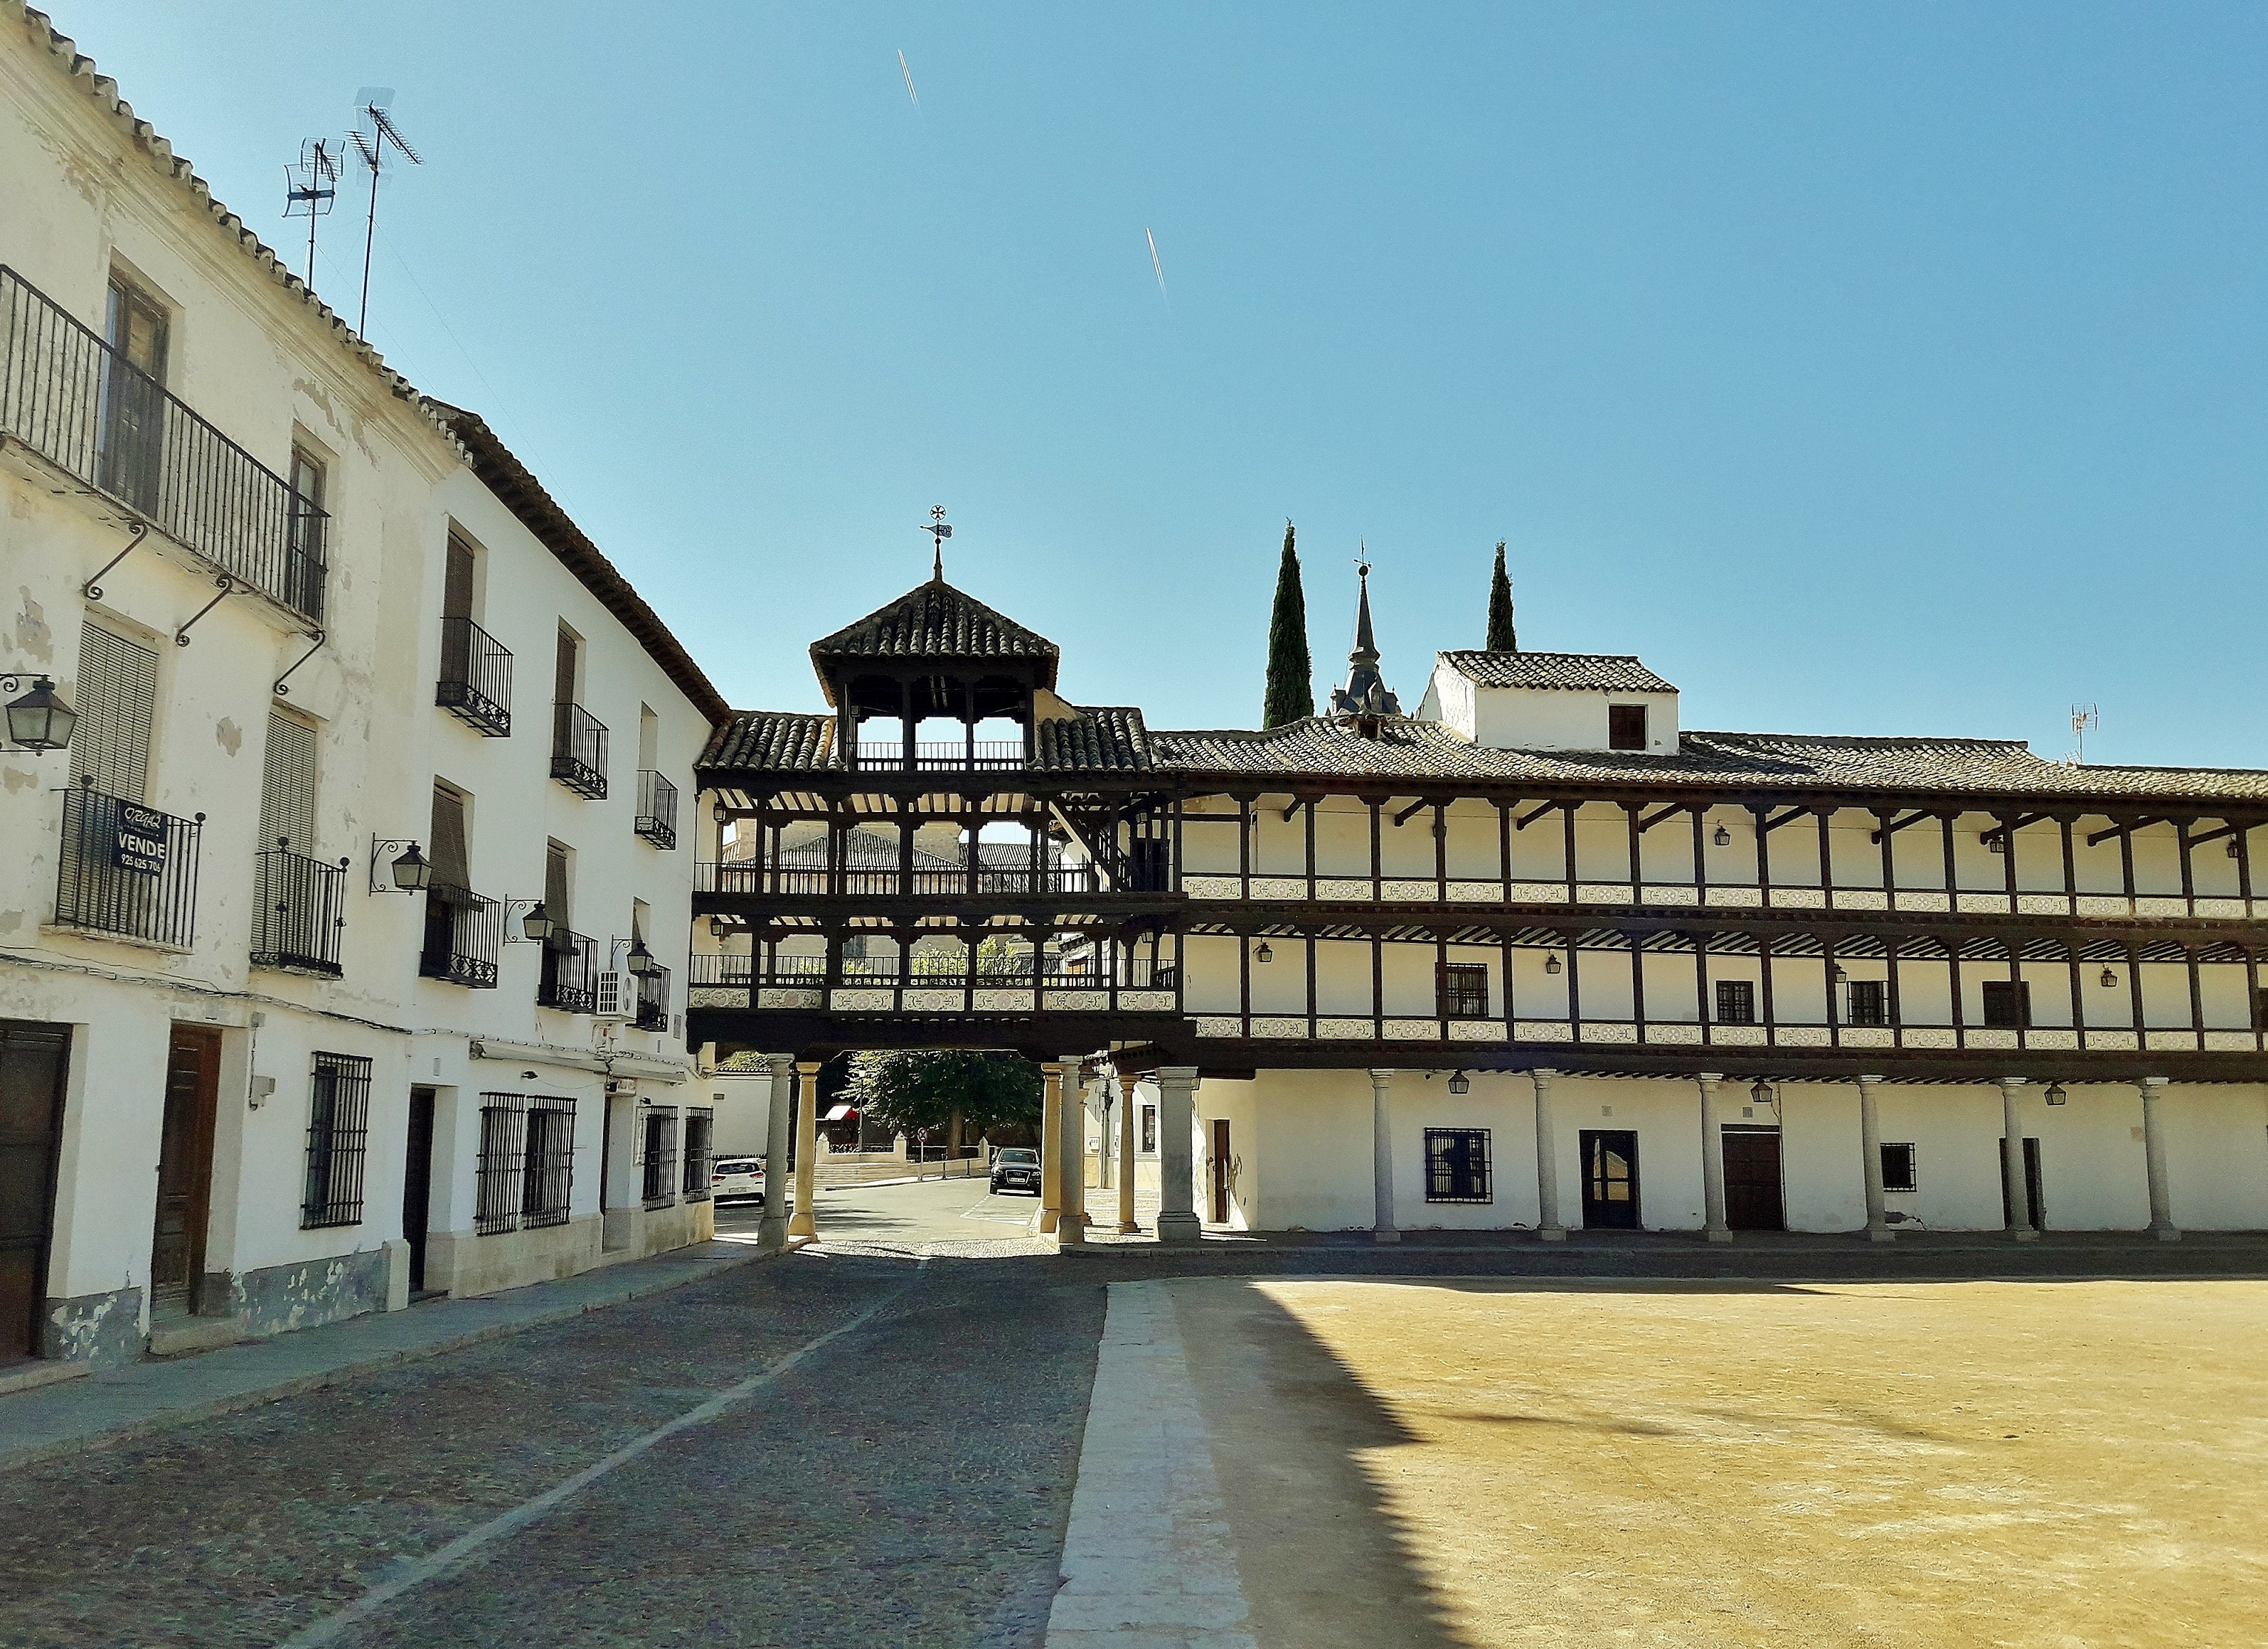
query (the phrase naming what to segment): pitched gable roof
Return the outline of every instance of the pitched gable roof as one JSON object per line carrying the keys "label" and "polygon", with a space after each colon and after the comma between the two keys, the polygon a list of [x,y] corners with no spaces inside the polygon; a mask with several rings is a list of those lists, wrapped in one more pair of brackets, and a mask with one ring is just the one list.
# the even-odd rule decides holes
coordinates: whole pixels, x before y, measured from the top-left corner
{"label": "pitched gable roof", "polygon": [[1438,656],[1442,663],[1476,685],[1488,688],[1673,693],[1678,689],[1643,666],[1635,656],[1464,650],[1444,652]]}
{"label": "pitched gable roof", "polygon": [[1045,664],[1044,685],[1052,686],[1060,650],[1056,644],[947,584],[935,578],[811,645],[813,660],[864,658],[985,659],[1031,659]]}

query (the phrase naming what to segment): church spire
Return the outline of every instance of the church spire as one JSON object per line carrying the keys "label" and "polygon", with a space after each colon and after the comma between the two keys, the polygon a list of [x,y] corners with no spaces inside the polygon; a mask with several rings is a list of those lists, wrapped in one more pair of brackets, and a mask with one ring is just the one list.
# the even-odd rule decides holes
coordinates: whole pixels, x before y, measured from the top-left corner
{"label": "church spire", "polygon": [[1335,717],[1354,718],[1363,732],[1374,732],[1378,718],[1402,713],[1397,696],[1385,687],[1378,667],[1381,657],[1374,640],[1367,589],[1368,563],[1366,558],[1358,562],[1359,593],[1354,645],[1349,655],[1350,667],[1345,683],[1331,694],[1330,710]]}

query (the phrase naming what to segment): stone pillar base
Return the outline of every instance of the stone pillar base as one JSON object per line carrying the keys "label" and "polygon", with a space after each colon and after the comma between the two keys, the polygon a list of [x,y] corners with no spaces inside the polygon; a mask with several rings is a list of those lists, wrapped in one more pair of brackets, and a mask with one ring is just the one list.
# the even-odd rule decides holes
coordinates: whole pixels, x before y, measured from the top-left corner
{"label": "stone pillar base", "polygon": [[1731,1243],[1734,1239],[1734,1233],[1727,1228],[1713,1228],[1707,1231],[1705,1234],[1707,1241],[1712,1243]]}
{"label": "stone pillar base", "polygon": [[1196,1243],[1202,1240],[1202,1221],[1193,1214],[1176,1214],[1160,1213],[1157,1220],[1156,1239],[1162,1243]]}
{"label": "stone pillar base", "polygon": [[1126,1235],[1138,1234],[1141,1228],[1137,1221],[1130,1219],[1117,1222],[1113,1228],[1116,1234]]}
{"label": "stone pillar base", "polygon": [[2039,1235],[2038,1231],[2029,1226],[2014,1229],[2009,1233],[2014,1240],[2020,1243],[2037,1241]]}
{"label": "stone pillar base", "polygon": [[2182,1240],[2183,1233],[2178,1228],[2169,1225],[2151,1226],[2152,1233],[2158,1240],[2167,1242],[2177,1241]]}
{"label": "stone pillar base", "polygon": [[1374,1228],[1372,1233],[1375,1242],[1382,1244],[1399,1243],[1402,1240],[1402,1234],[1397,1228]]}
{"label": "stone pillar base", "polygon": [[1068,1212],[1058,1218],[1057,1234],[1058,1252],[1085,1248],[1086,1222],[1081,1215]]}
{"label": "stone pillar base", "polygon": [[1035,1211],[1030,1223],[1030,1227],[1036,1234],[1046,1235],[1054,1234],[1057,1230],[1059,1220],[1059,1211],[1043,1206]]}
{"label": "stone pillar base", "polygon": [[1870,1242],[1886,1244],[1895,1242],[1896,1233],[1889,1228],[1885,1227],[1869,1227],[1865,1234]]}
{"label": "stone pillar base", "polygon": [[758,1245],[761,1249],[776,1250],[784,1247],[789,1236],[787,1219],[784,1217],[767,1215],[759,1221]]}
{"label": "stone pillar base", "polygon": [[1550,1242],[1564,1242],[1567,1238],[1568,1233],[1565,1227],[1557,1226],[1540,1226],[1535,1233],[1540,1240]]}
{"label": "stone pillar base", "polygon": [[789,1239],[816,1237],[815,1219],[811,1213],[799,1209],[789,1219],[786,1229],[786,1234]]}

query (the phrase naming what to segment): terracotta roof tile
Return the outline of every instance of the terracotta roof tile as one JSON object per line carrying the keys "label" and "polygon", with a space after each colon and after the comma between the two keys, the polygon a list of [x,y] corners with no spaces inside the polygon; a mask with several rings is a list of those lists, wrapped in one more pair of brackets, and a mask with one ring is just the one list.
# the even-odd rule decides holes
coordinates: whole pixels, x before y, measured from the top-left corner
{"label": "terracotta roof tile", "polygon": [[1047,662],[1049,684],[1060,650],[1055,644],[1009,619],[950,585],[933,580],[811,645],[813,659],[868,657],[920,659],[1031,659]]}
{"label": "terracotta roof tile", "polygon": [[1635,656],[1468,650],[1444,652],[1438,656],[1455,672],[1479,685],[1495,688],[1674,693],[1678,689],[1643,666]]}

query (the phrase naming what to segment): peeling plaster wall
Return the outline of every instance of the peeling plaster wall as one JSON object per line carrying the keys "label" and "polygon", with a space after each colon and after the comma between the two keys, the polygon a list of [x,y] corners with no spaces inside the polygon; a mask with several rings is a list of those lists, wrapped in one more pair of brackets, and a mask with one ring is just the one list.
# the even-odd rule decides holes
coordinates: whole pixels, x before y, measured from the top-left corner
{"label": "peeling plaster wall", "polygon": [[97,1367],[113,1366],[139,1358],[146,1339],[143,1314],[144,1298],[140,1288],[127,1288],[70,1299],[50,1299],[47,1304],[40,1355],[49,1359],[86,1362]]}
{"label": "peeling plaster wall", "polygon": [[246,1332],[262,1336],[314,1327],[387,1307],[389,1266],[387,1251],[381,1247],[313,1261],[271,1267],[237,1275],[231,1292],[231,1307]]}

